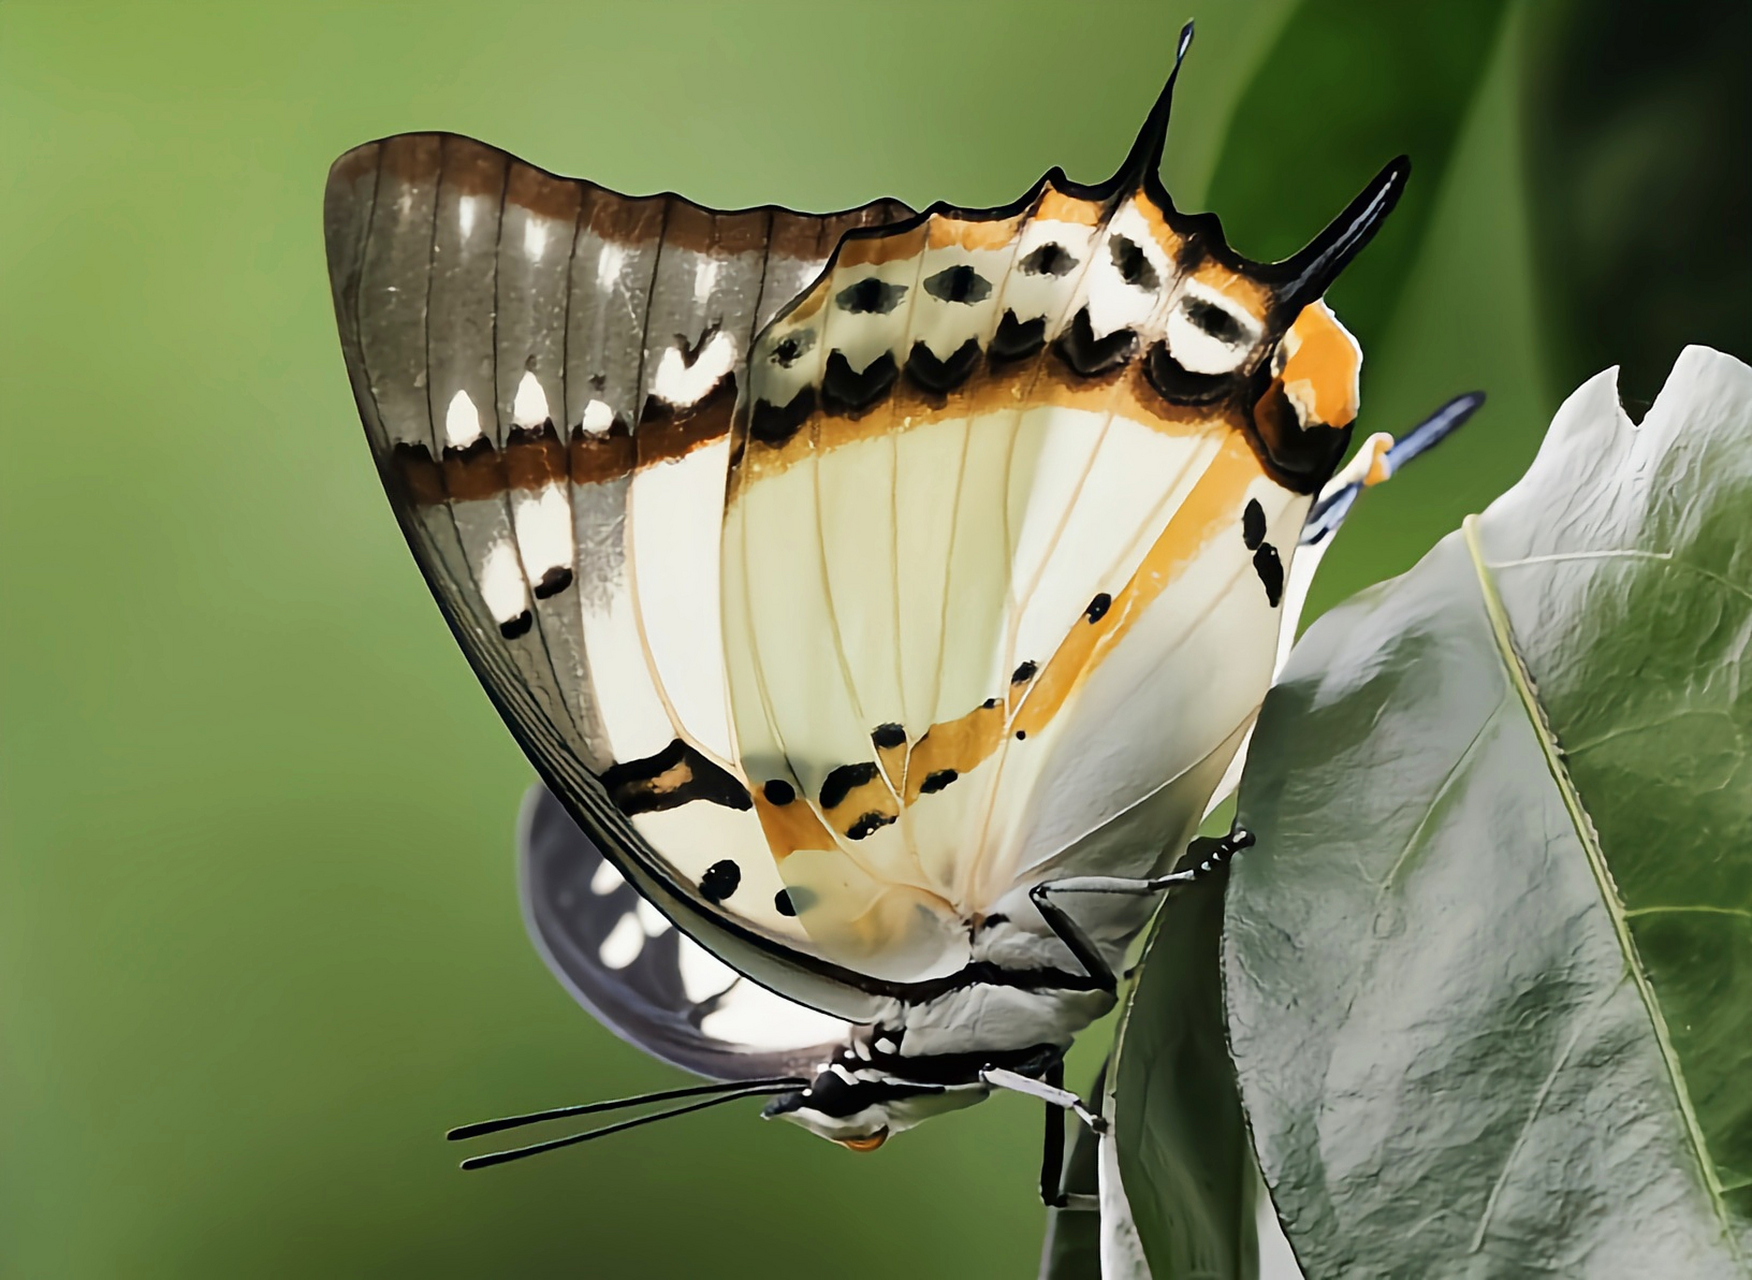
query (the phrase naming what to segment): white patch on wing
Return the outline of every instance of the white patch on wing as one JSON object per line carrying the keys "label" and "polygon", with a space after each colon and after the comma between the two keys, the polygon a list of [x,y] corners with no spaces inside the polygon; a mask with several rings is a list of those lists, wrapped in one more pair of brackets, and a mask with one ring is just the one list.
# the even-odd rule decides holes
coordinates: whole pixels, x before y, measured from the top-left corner
{"label": "white patch on wing", "polygon": [[466,241],[472,233],[477,217],[477,206],[479,202],[479,197],[464,195],[458,201],[458,220],[461,238]]}
{"label": "white patch on wing", "polygon": [[445,443],[447,447],[458,449],[465,448],[480,438],[483,433],[479,411],[466,390],[458,390],[449,402],[445,418]]}
{"label": "white patch on wing", "polygon": [[522,560],[531,581],[539,583],[548,570],[557,567],[571,567],[574,558],[571,506],[566,492],[557,484],[550,483],[535,491],[514,491],[512,504],[515,533]]}
{"label": "white patch on wing", "polygon": [[790,1001],[751,982],[741,982],[719,1007],[702,1020],[700,1029],[707,1037],[756,1049],[782,1050],[828,1043],[844,1038],[848,1029],[847,1023]]}
{"label": "white patch on wing", "polygon": [[549,403],[540,382],[532,371],[525,371],[516,391],[512,407],[512,420],[515,425],[523,427],[535,427],[550,418]]}
{"label": "white patch on wing", "polygon": [[602,243],[597,264],[597,285],[599,290],[606,292],[612,290],[618,282],[626,263],[627,251],[622,245],[606,241]]}
{"label": "white patch on wing", "polygon": [[657,396],[676,408],[686,408],[698,402],[734,367],[736,360],[736,346],[733,338],[726,332],[720,331],[712,335],[690,366],[682,350],[672,346],[663,353],[654,379],[653,388]]}
{"label": "white patch on wing", "polygon": [[599,947],[599,957],[603,965],[612,970],[622,970],[637,959],[644,946],[646,935],[636,914],[630,912],[623,915]]}
{"label": "white patch on wing", "polygon": [[626,883],[621,873],[610,863],[604,859],[593,874],[589,887],[591,892],[598,896],[605,896],[612,893]]}
{"label": "white patch on wing", "polygon": [[672,927],[671,922],[649,902],[641,898],[636,905],[635,914],[642,929],[647,937],[655,938],[660,936]]}
{"label": "white patch on wing", "polygon": [[[1174,280],[1174,268],[1162,254],[1147,223],[1129,203],[1112,218],[1103,235],[1090,246],[1092,257],[1083,280],[1092,333],[1097,339],[1121,328],[1139,328],[1148,320]],[[1145,266],[1141,269],[1142,281],[1130,283],[1120,269],[1119,258],[1140,255]]]}
{"label": "white patch on wing", "polygon": [[[1026,225],[1016,248],[1017,267],[1005,280],[999,313],[1009,309],[1022,321],[1045,316],[1054,328],[1066,309],[1066,302],[1085,272],[1094,241],[1095,229],[1082,224],[1053,220],[1033,220]],[[1064,255],[1062,274],[1033,273],[1020,269],[1020,263],[1048,245],[1054,246]]]}
{"label": "white patch on wing", "polygon": [[[1183,294],[1170,311],[1166,326],[1166,338],[1169,352],[1179,364],[1190,372],[1202,374],[1222,374],[1234,370],[1251,350],[1260,333],[1258,323],[1240,307],[1230,302],[1219,293],[1193,280],[1187,280]],[[1232,321],[1238,336],[1233,342],[1224,342],[1190,318],[1194,306],[1213,307]]]}
{"label": "white patch on wing", "polygon": [[721,260],[708,255],[702,258],[696,270],[694,284],[694,297],[696,306],[703,309],[711,295],[719,274]]}
{"label": "white patch on wing", "polygon": [[602,435],[607,433],[613,425],[614,416],[612,408],[603,400],[593,398],[586,403],[578,426],[584,433],[590,435]]}
{"label": "white patch on wing", "polygon": [[548,225],[546,220],[533,216],[526,219],[524,231],[524,250],[527,257],[534,261],[539,261],[544,254],[548,238]]}
{"label": "white patch on wing", "polygon": [[697,1004],[725,992],[740,979],[739,974],[703,948],[685,937],[680,943],[678,954],[679,970],[684,992],[690,1002]]}
{"label": "white patch on wing", "polygon": [[496,623],[504,623],[524,612],[528,606],[526,581],[517,550],[507,538],[499,537],[489,544],[481,566],[479,587],[483,598]]}

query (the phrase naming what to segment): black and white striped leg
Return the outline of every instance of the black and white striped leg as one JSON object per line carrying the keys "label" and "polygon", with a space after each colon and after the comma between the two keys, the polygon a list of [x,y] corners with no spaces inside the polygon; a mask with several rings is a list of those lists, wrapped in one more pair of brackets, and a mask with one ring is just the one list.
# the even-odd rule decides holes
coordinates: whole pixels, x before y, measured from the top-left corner
{"label": "black and white striped leg", "polygon": [[1181,862],[1191,861],[1189,868],[1151,879],[1098,876],[1069,877],[1034,885],[1029,896],[1047,924],[1102,991],[1113,992],[1117,990],[1117,977],[1079,924],[1052,900],[1053,895],[1068,893],[1090,893],[1149,896],[1198,881],[1228,863],[1237,853],[1255,843],[1253,835],[1237,825],[1224,837],[1193,840]]}

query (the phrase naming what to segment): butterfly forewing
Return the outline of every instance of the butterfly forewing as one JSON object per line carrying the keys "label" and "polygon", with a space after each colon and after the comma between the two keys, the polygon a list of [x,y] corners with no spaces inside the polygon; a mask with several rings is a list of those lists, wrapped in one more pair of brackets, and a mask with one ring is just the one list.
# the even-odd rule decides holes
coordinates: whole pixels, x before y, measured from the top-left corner
{"label": "butterfly forewing", "polygon": [[368,435],[403,528],[465,652],[544,777],[643,893],[705,934],[726,959],[810,1003],[861,1012],[869,1002],[833,977],[798,962],[814,948],[779,898],[783,888],[736,762],[726,709],[717,583],[730,421],[751,334],[815,274],[843,232],[908,214],[891,200],[823,218],[765,210],[720,215],[672,196],[633,199],[534,169],[478,142],[447,135],[407,135],[355,149],[334,166],[326,204],[329,255],[342,341]]}

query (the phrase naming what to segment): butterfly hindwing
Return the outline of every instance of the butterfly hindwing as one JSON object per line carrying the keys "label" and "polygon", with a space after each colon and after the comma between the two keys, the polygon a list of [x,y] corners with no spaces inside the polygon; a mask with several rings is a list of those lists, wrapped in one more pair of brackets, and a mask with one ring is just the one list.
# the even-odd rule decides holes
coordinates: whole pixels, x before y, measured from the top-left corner
{"label": "butterfly hindwing", "polygon": [[538,783],[526,798],[518,837],[524,906],[530,932],[554,973],[582,1004],[615,1033],[672,1065],[717,1079],[734,1080],[812,1073],[844,1038],[847,1024],[784,999],[735,972],[670,924],[618,872],[547,789]]}
{"label": "butterfly hindwing", "polygon": [[[1282,587],[1311,488],[1273,473],[1252,416],[1280,335],[1270,290],[1235,269],[1217,240],[1172,225],[1145,191],[1093,194],[1047,180],[1013,209],[978,212],[934,210],[920,222],[850,236],[821,278],[756,339],[729,484],[723,582],[731,714],[768,840],[804,927],[827,954],[857,969],[912,982],[953,972],[972,957],[968,926],[1049,860],[1112,874],[1146,876],[1195,826],[1264,695],[1282,627]],[[1355,382],[1355,346],[1318,303],[1297,324],[1305,334],[1341,340],[1351,361],[1320,376]]]}

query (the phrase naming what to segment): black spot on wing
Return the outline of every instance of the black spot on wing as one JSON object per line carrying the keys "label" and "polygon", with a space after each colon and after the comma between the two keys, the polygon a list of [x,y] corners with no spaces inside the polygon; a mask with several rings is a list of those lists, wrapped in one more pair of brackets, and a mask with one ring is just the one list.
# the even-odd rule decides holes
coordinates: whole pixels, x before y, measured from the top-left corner
{"label": "black spot on wing", "polygon": [[646,758],[613,765],[602,773],[600,781],[617,807],[627,816],[668,810],[698,800],[737,810],[751,809],[753,800],[738,779],[678,738],[661,751]]}
{"label": "black spot on wing", "polygon": [[706,871],[699,884],[700,895],[707,901],[715,905],[719,904],[734,894],[741,883],[741,872],[737,863],[728,858],[712,864]]}
{"label": "black spot on wing", "polygon": [[896,815],[872,811],[860,816],[846,831],[847,837],[854,841],[861,840],[878,830],[896,821]]}
{"label": "black spot on wing", "polygon": [[1240,343],[1246,335],[1242,324],[1226,309],[1206,300],[1198,298],[1188,298],[1183,305],[1189,321],[1214,339],[1228,346],[1234,346]]}
{"label": "black spot on wing", "polygon": [[514,639],[529,633],[533,624],[533,616],[530,611],[526,609],[513,617],[499,623],[499,629],[503,637],[507,639]]}
{"label": "black spot on wing", "polygon": [[991,283],[981,276],[970,266],[964,264],[948,268],[928,278],[923,284],[927,293],[943,301],[971,305],[982,302],[991,296],[992,288]]}
{"label": "black spot on wing", "polygon": [[572,570],[569,566],[557,565],[546,570],[541,580],[533,589],[535,598],[545,600],[559,594],[572,585],[574,579]]}
{"label": "black spot on wing", "polygon": [[1262,508],[1257,499],[1250,499],[1244,510],[1242,520],[1244,544],[1249,551],[1256,551],[1263,542],[1266,531],[1266,519]]}
{"label": "black spot on wing", "polygon": [[878,768],[874,762],[866,761],[840,766],[831,771],[824,780],[819,795],[821,807],[825,810],[831,810],[843,802],[852,790],[876,780]]}
{"label": "black spot on wing", "polygon": [[821,399],[824,410],[842,416],[854,416],[872,407],[886,396],[893,387],[898,377],[898,369],[892,352],[885,351],[860,371],[853,371],[842,352],[834,351],[827,358],[821,385]]}
{"label": "black spot on wing", "polygon": [[1097,622],[1106,614],[1111,606],[1111,595],[1104,592],[1096,595],[1092,600],[1086,610],[1085,617],[1089,623]]}
{"label": "black spot on wing", "polygon": [[927,775],[920,786],[920,794],[931,794],[942,790],[958,779],[959,775],[958,771],[954,769],[942,769]]}
{"label": "black spot on wing", "polygon": [[1153,291],[1160,287],[1160,278],[1141,247],[1129,238],[1115,234],[1108,242],[1113,263],[1125,283],[1142,290]]}
{"label": "black spot on wing", "polygon": [[908,380],[922,390],[939,396],[946,395],[963,384],[977,368],[982,354],[977,339],[971,337],[946,359],[939,358],[924,341],[915,341],[907,361],[905,372]]}
{"label": "black spot on wing", "polygon": [[1095,377],[1109,372],[1123,365],[1132,357],[1138,337],[1133,330],[1125,328],[1118,329],[1098,339],[1094,336],[1087,306],[1077,312],[1071,324],[1053,344],[1053,350],[1071,371],[1081,377]]}
{"label": "black spot on wing", "polygon": [[781,889],[776,894],[774,900],[774,907],[778,914],[785,917],[795,917],[797,912],[789,890]]}
{"label": "black spot on wing", "polygon": [[887,282],[874,275],[855,282],[836,294],[835,303],[841,310],[855,314],[888,314],[897,307],[907,291],[907,286]]}
{"label": "black spot on wing", "polygon": [[779,406],[765,400],[756,401],[750,414],[749,435],[759,442],[774,447],[781,446],[797,432],[815,410],[816,399],[813,387],[804,385],[786,405]]}
{"label": "black spot on wing", "polygon": [[1254,568],[1266,592],[1269,605],[1275,609],[1281,601],[1284,578],[1282,562],[1276,549],[1269,543],[1262,543],[1255,552],[1253,559]]}
{"label": "black spot on wing", "polygon": [[1063,277],[1078,265],[1078,259],[1061,245],[1054,242],[1048,242],[1041,245],[1022,258],[1018,264],[1020,270],[1025,274]]}
{"label": "black spot on wing", "polygon": [[1026,322],[1019,321],[1014,312],[1007,310],[999,323],[988,348],[988,359],[995,364],[1017,361],[1032,356],[1045,345],[1045,316],[1037,317]]}
{"label": "black spot on wing", "polygon": [[771,804],[781,807],[792,803],[796,797],[796,792],[789,782],[782,779],[774,779],[766,782],[762,788],[763,797]]}
{"label": "black spot on wing", "polygon": [[880,749],[891,749],[902,745],[907,741],[904,727],[897,723],[885,723],[877,727],[871,734],[873,745]]}
{"label": "black spot on wing", "polygon": [[1231,375],[1194,373],[1184,368],[1169,352],[1165,343],[1159,342],[1149,347],[1144,364],[1145,378],[1153,389],[1170,403],[1181,405],[1207,404],[1224,397],[1234,383]]}
{"label": "black spot on wing", "polygon": [[789,335],[774,346],[770,358],[773,363],[783,368],[790,368],[808,350],[813,346],[815,335],[812,331],[803,330]]}
{"label": "black spot on wing", "polygon": [[1012,674],[1011,681],[1013,685],[1025,682],[1033,677],[1038,669],[1038,664],[1032,660],[1027,660],[1020,664]]}

